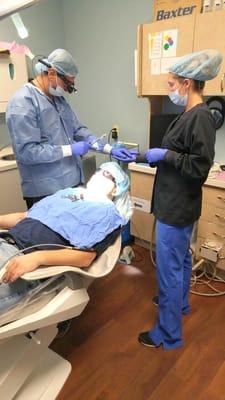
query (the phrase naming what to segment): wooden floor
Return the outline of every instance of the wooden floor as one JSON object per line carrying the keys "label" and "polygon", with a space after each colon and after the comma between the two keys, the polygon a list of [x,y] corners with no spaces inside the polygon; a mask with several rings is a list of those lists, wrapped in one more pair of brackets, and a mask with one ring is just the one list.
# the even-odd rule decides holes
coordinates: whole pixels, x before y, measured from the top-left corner
{"label": "wooden floor", "polygon": [[137,338],[139,332],[147,330],[153,325],[157,314],[157,309],[151,302],[151,298],[156,292],[155,272],[150,262],[148,250],[134,246],[136,256],[132,266],[118,264],[109,276],[95,281],[89,289],[90,302],[80,317],[73,320],[72,328],[64,338],[55,340],[52,348],[72,363],[72,372],[60,394],[57,400],[170,400],[225,400],[225,296],[209,298],[191,295],[191,302],[192,314],[183,318],[184,347],[174,350],[166,351],[161,348],[155,349],[147,348],[138,343]]}

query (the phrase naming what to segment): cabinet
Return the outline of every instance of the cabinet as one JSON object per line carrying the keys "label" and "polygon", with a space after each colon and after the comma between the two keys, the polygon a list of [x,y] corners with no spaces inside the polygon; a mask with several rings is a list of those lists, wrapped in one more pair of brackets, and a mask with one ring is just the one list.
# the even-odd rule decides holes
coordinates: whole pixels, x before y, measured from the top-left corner
{"label": "cabinet", "polygon": [[155,75],[151,74],[151,61],[149,57],[149,34],[174,29],[178,29],[177,50],[177,57],[196,51],[211,48],[218,49],[222,53],[224,60],[218,77],[211,81],[207,82],[204,92],[205,95],[222,95],[225,91],[225,50],[224,31],[225,11],[217,11],[204,14],[198,14],[194,16],[187,16],[160,21],[138,26],[138,57],[137,92],[138,96],[148,96],[159,95],[157,96],[167,95],[166,80],[166,74]]}
{"label": "cabinet", "polygon": [[217,77],[210,81],[206,82],[204,93],[206,95],[225,95],[225,48],[224,31],[225,11],[217,11],[209,13],[201,14],[196,16],[195,28],[194,39],[194,45],[193,50],[196,51],[201,50],[206,48],[210,48],[219,50],[223,56],[223,62],[219,73]]}
{"label": "cabinet", "polygon": [[[131,171],[131,187],[130,191],[134,206],[134,211],[131,220],[131,234],[135,237],[150,243],[151,240],[154,218],[152,214],[150,214],[151,203],[152,191],[154,180],[154,173],[152,174],[152,169],[148,167],[142,167],[129,164],[129,168]],[[140,206],[144,204],[145,205],[145,209]]]}
{"label": "cabinet", "polygon": [[26,60],[26,56],[22,54],[0,54],[0,111],[1,113],[6,111],[6,107],[9,99],[22,85],[28,81],[28,77]]}
{"label": "cabinet", "polygon": [[[219,181],[213,181],[207,180],[203,187],[202,213],[197,225],[195,235],[196,239],[195,248],[195,255],[197,260],[202,259],[201,250],[201,245],[207,241],[213,242],[217,245],[221,246],[220,254],[221,258],[216,262],[216,267],[225,271],[225,182]],[[151,201],[153,185],[155,176],[155,169],[140,164],[130,163],[129,167],[131,179],[131,194],[132,198],[139,199],[141,205],[141,200],[149,202]],[[135,238],[143,240],[149,243],[152,241],[152,233],[154,218],[152,214],[149,214],[150,204],[149,205],[149,210],[144,211],[141,208],[135,207],[131,222],[131,233]],[[155,239],[153,237],[153,243],[155,243]]]}
{"label": "cabinet", "polygon": [[170,20],[165,20],[139,26],[138,31],[138,95],[144,96],[153,95],[167,95],[166,86],[166,74],[155,75],[151,75],[151,61],[149,57],[149,36],[151,33],[155,33],[172,29],[178,29],[178,37],[177,56],[181,56],[192,51],[193,47],[193,39],[194,25],[195,21],[194,16],[185,16]]}
{"label": "cabinet", "polygon": [[196,257],[197,259],[201,258],[201,246],[204,242],[208,241],[213,242],[221,246],[220,255],[222,258],[218,260],[216,264],[217,268],[225,270],[225,189],[203,185],[203,193],[202,214],[199,220],[198,225],[198,232],[196,250]]}

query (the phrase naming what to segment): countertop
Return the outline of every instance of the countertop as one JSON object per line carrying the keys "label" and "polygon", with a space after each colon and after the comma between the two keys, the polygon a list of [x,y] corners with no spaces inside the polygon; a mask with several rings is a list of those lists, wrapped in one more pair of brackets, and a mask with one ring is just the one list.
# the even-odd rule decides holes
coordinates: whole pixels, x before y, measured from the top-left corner
{"label": "countertop", "polygon": [[16,169],[17,168],[17,164],[15,160],[10,160],[12,161],[6,160],[2,160],[1,157],[5,155],[12,154],[13,152],[12,148],[13,147],[9,146],[0,151],[0,172],[12,169]]}
{"label": "countertop", "polygon": [[[225,189],[225,172],[223,171],[217,172],[219,171],[215,172],[210,172],[209,176],[204,185],[209,186]],[[129,167],[128,165],[129,170],[148,174],[155,175],[156,171],[156,168],[152,168],[147,164],[142,163],[138,164],[134,162],[133,163],[129,163]]]}

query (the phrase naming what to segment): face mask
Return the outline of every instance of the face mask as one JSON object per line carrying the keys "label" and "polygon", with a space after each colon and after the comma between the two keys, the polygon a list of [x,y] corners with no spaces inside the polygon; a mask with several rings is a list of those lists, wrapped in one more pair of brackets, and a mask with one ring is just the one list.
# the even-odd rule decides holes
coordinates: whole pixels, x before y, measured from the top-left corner
{"label": "face mask", "polygon": [[181,106],[186,106],[187,104],[188,97],[187,94],[185,95],[184,96],[179,94],[178,89],[177,90],[169,92],[168,97],[169,95],[170,100],[175,104]]}
{"label": "face mask", "polygon": [[50,84],[49,89],[49,93],[53,96],[61,97],[62,95],[63,97],[68,93],[60,86],[59,86],[57,81],[56,80],[57,84],[56,88],[53,88]]}
{"label": "face mask", "polygon": [[100,173],[95,173],[88,182],[86,187],[88,196],[91,199],[98,199],[106,198],[109,194],[114,188],[114,182],[110,179],[105,177]]}

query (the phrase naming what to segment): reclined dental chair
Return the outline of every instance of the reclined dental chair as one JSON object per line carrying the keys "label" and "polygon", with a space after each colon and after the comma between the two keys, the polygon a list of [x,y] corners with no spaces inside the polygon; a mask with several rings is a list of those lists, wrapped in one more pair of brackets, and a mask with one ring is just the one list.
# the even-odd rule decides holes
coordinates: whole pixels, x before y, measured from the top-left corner
{"label": "reclined dental chair", "polygon": [[[91,282],[96,278],[103,277],[111,272],[119,257],[122,239],[118,237],[115,243],[111,246],[87,269],[83,269],[67,266],[60,266],[41,268],[29,273],[24,274],[22,278],[28,280],[42,279],[43,285],[38,292],[34,290],[33,294],[24,300],[0,318],[0,399],[5,400],[51,400],[56,398],[71,371],[71,364],[60,356],[48,348],[58,332],[57,327],[58,323],[75,317],[81,314],[89,300],[87,289]],[[0,278],[5,273],[3,267]]]}

